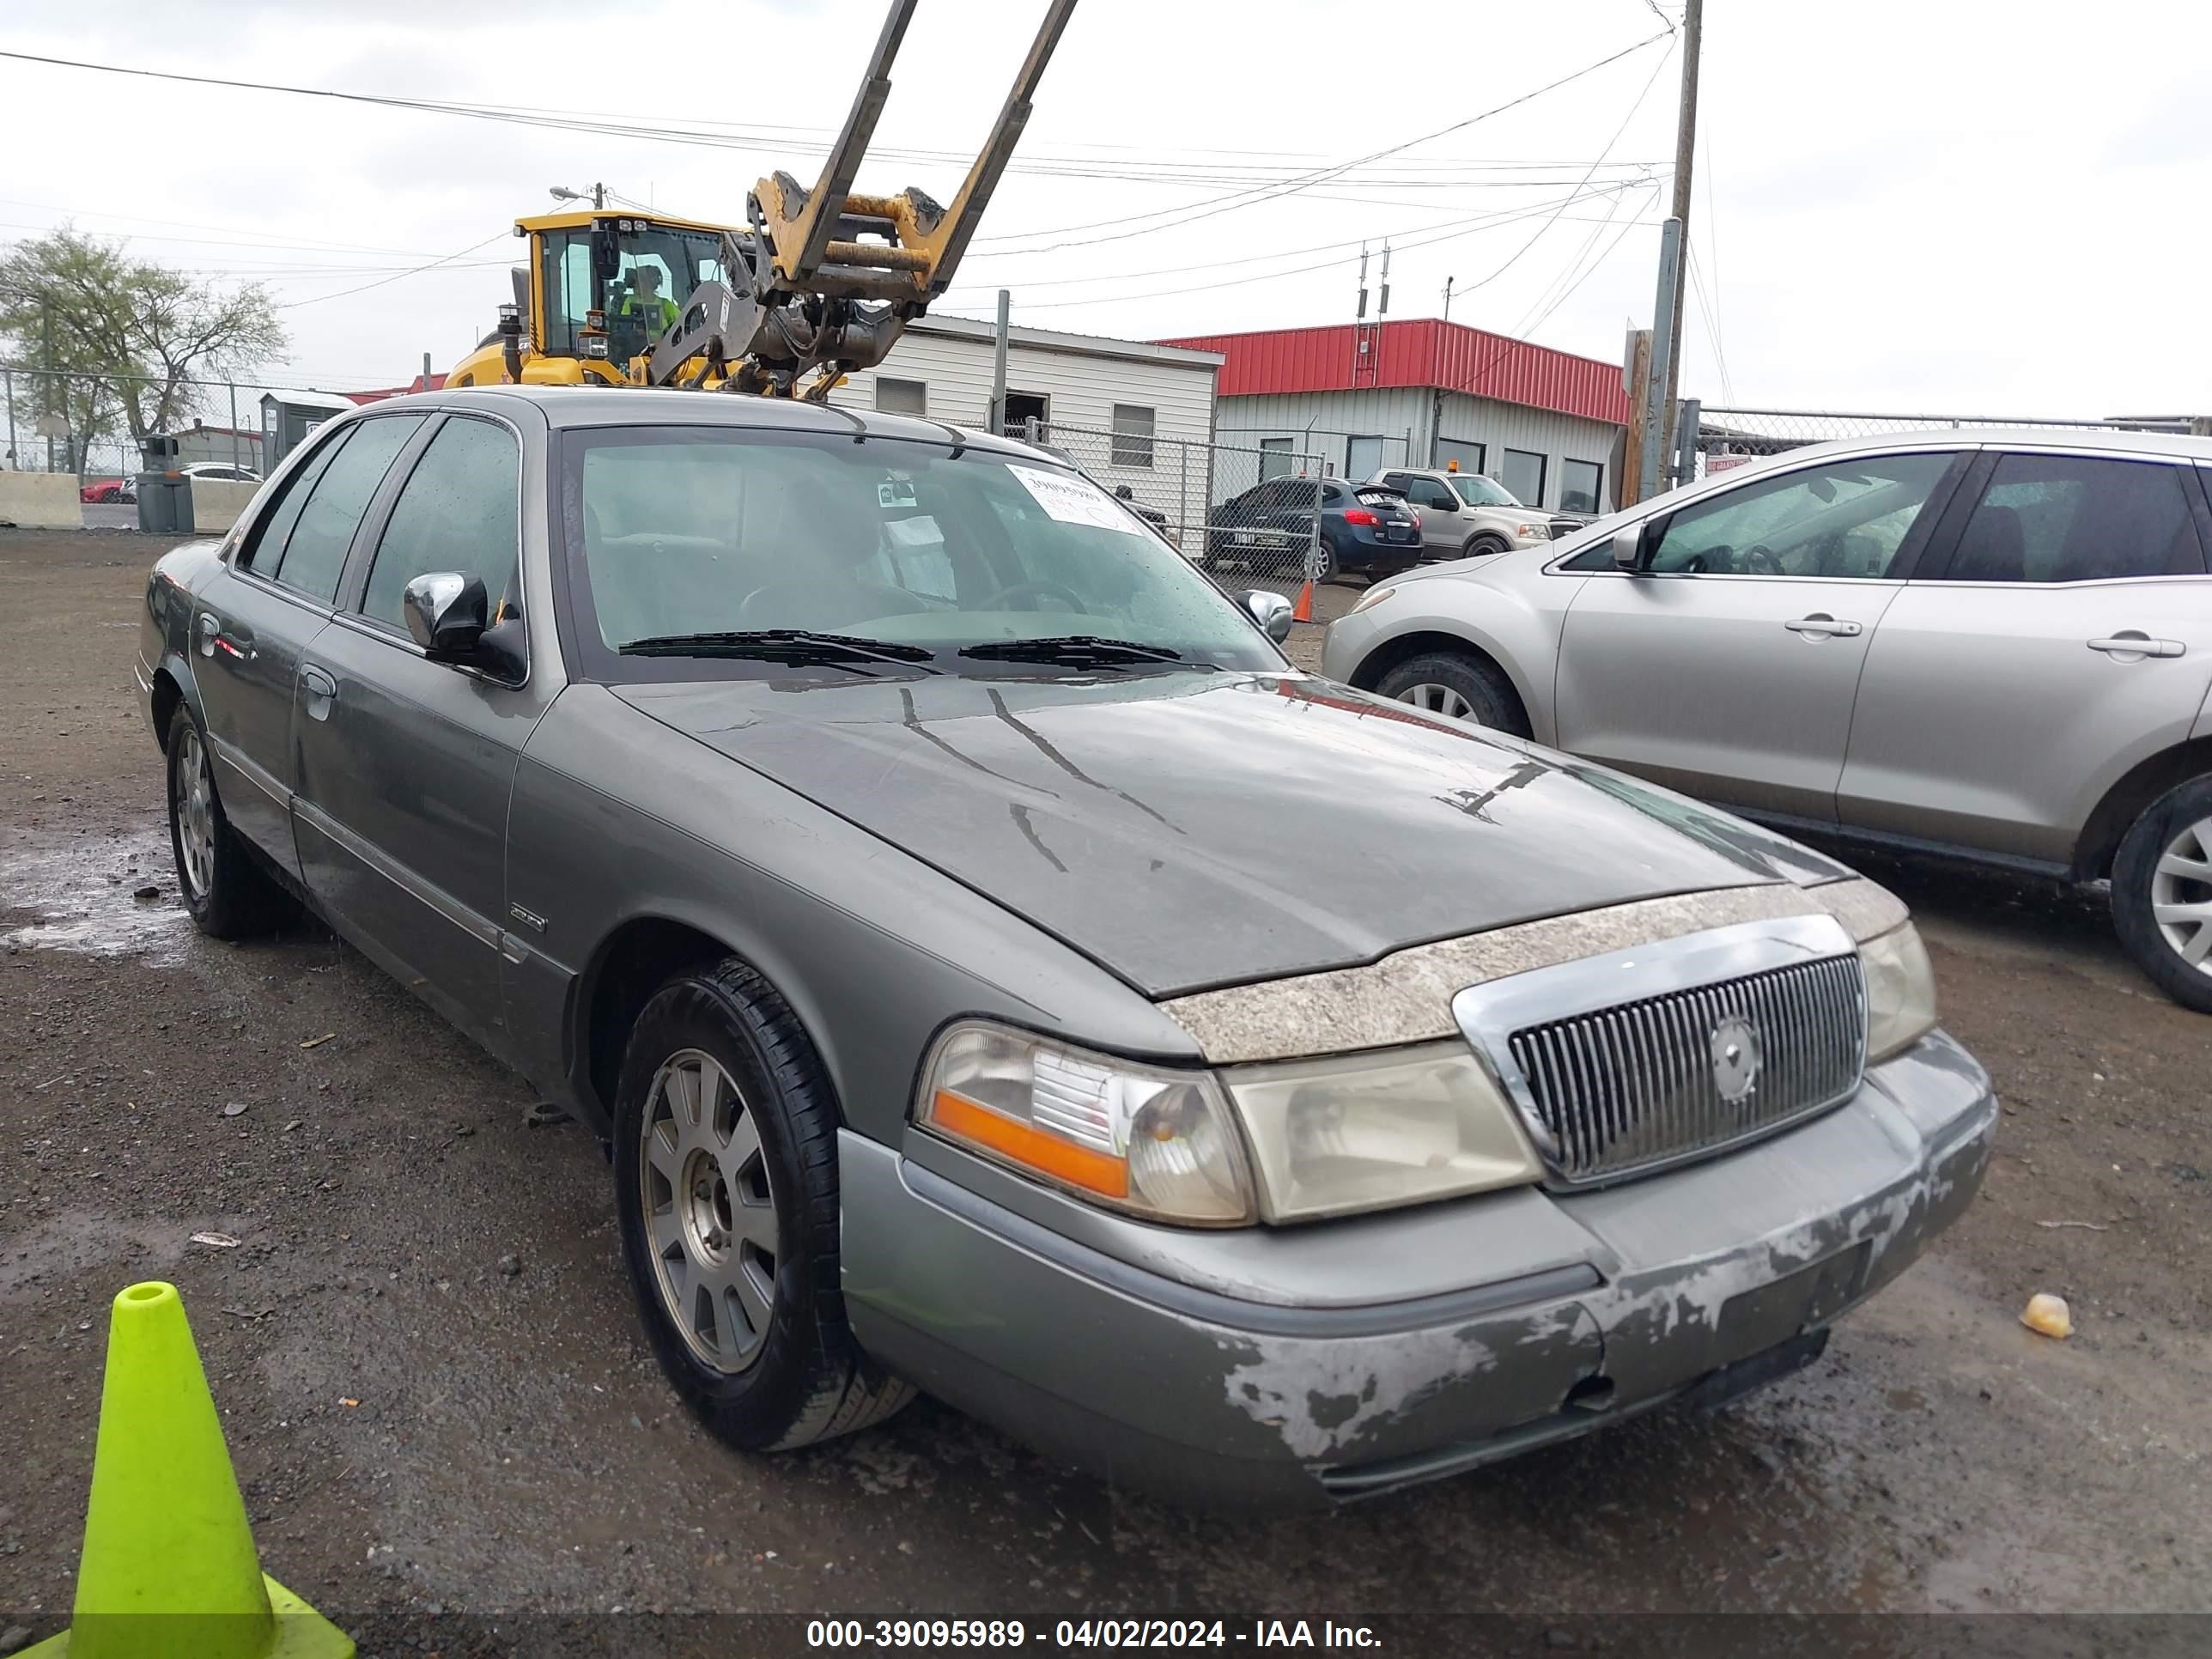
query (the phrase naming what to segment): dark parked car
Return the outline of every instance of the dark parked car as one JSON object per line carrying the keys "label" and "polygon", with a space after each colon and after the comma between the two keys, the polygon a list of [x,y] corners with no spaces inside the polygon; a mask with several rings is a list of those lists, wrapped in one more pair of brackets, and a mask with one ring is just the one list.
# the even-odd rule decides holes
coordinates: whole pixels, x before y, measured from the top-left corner
{"label": "dark parked car", "polygon": [[1349,571],[1378,579],[1413,568],[1424,559],[1420,519],[1400,493],[1382,485],[1299,477],[1271,480],[1239,494],[1214,510],[1207,538],[1208,568],[1239,566],[1276,575],[1302,572],[1307,550],[1316,545],[1311,527],[1317,509],[1321,519],[1318,580],[1328,582]]}
{"label": "dark parked car", "polygon": [[1347,1498],[1474,1467],[1685,1396],[1715,1403],[1817,1358],[1832,1322],[1903,1269],[1974,1197],[1997,1111],[1981,1068],[1936,1027],[1928,959],[1899,902],[1828,859],[1659,788],[1293,670],[1271,636],[1289,607],[1272,593],[1231,600],[1097,485],[1030,447],[916,419],[703,392],[512,387],[396,398],[338,417],[305,441],[227,536],[169,552],[150,574],[137,680],[163,753],[180,890],[202,930],[238,937],[297,900],[608,1141],[623,1262],[665,1375],[711,1429],[744,1449],[787,1449],[875,1423],[921,1387],[1115,1479],[1218,1496]]}

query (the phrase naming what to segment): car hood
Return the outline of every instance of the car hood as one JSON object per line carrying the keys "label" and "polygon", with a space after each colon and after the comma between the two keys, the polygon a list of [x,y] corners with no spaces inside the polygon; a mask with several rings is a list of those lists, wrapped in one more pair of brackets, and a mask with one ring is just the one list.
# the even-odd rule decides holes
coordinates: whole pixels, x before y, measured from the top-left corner
{"label": "car hood", "polygon": [[1065,941],[1152,997],[1361,963],[1411,945],[1636,899],[1736,885],[1831,879],[1849,872],[1805,848],[1623,775],[1309,676],[1175,672],[1066,679],[938,676],[804,683],[774,679],[665,683],[615,688],[632,706],[896,845]]}

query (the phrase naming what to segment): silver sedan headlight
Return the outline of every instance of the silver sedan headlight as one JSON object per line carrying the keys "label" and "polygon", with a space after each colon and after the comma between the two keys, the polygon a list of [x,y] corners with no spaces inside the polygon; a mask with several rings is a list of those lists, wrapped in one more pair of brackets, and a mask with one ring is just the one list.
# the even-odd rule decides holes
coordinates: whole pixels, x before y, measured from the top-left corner
{"label": "silver sedan headlight", "polygon": [[1419,1202],[1535,1182],[1542,1169],[1512,1109],[1463,1042],[1445,1042],[1350,1055],[1239,1066],[1224,1072],[1223,1079],[1249,1138],[1259,1180],[1261,1213],[1270,1221],[1303,1220]]}
{"label": "silver sedan headlight", "polygon": [[1916,927],[1909,921],[1859,945],[1865,981],[1869,1011],[1868,1061],[1872,1065],[1896,1054],[1926,1034],[1936,1023],[1936,1008],[1932,966]]}

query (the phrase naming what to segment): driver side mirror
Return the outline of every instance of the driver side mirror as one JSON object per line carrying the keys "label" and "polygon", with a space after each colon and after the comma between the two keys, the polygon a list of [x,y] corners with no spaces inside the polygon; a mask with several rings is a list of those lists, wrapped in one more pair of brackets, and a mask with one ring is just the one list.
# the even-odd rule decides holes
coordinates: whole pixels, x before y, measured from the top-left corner
{"label": "driver side mirror", "polygon": [[1645,569],[1646,561],[1644,548],[1644,526],[1638,523],[1615,532],[1610,543],[1613,562],[1620,570],[1628,574],[1635,574]]}
{"label": "driver side mirror", "polygon": [[1279,644],[1284,642],[1291,634],[1293,619],[1293,606],[1289,599],[1269,590],[1254,589],[1240,593],[1237,600],[1271,640]]}
{"label": "driver side mirror", "polygon": [[419,575],[409,581],[403,591],[402,613],[411,638],[432,657],[445,660],[463,660],[473,654],[489,625],[489,599],[482,580],[448,571]]}

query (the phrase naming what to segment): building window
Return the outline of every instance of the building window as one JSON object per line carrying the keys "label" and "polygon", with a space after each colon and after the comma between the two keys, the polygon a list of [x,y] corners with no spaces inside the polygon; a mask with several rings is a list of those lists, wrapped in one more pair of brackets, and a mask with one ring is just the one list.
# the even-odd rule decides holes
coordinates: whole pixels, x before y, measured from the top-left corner
{"label": "building window", "polygon": [[1486,471],[1486,447],[1480,442],[1441,436],[1437,441],[1436,465],[1448,467],[1455,460],[1458,471],[1481,475]]}
{"label": "building window", "polygon": [[1352,481],[1364,481],[1371,478],[1382,469],[1383,462],[1383,439],[1379,435],[1358,434],[1347,437],[1345,476]]}
{"label": "building window", "polygon": [[1563,460],[1562,483],[1559,507],[1563,511],[1595,514],[1603,512],[1602,497],[1603,469],[1601,464],[1577,459]]}
{"label": "building window", "polygon": [[1036,439],[1040,441],[1049,441],[1049,395],[1010,390],[1006,395],[1004,429],[1009,435],[1029,437],[1029,423],[1033,420],[1036,422]]}
{"label": "building window", "polygon": [[1503,450],[1503,459],[1496,478],[1524,507],[1543,507],[1547,459],[1544,454],[1507,447]]}
{"label": "building window", "polygon": [[1290,471],[1291,439],[1286,437],[1263,439],[1260,441],[1259,473],[1261,481],[1287,476]]}
{"label": "building window", "polygon": [[1151,407],[1115,404],[1112,409],[1111,465],[1115,467],[1150,469],[1154,465],[1153,438],[1156,411]]}
{"label": "building window", "polygon": [[927,384],[920,381],[878,376],[874,383],[874,406],[877,411],[919,416],[927,416]]}

